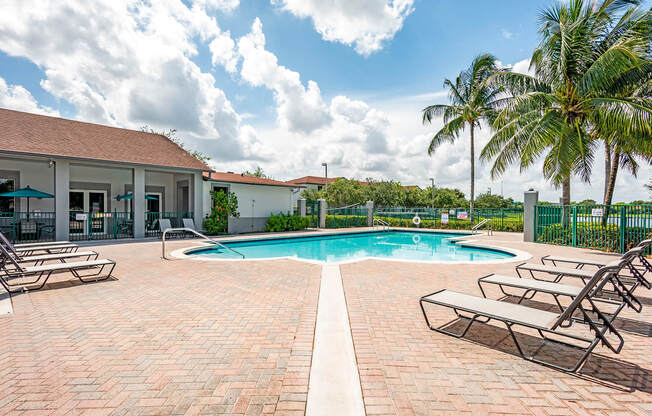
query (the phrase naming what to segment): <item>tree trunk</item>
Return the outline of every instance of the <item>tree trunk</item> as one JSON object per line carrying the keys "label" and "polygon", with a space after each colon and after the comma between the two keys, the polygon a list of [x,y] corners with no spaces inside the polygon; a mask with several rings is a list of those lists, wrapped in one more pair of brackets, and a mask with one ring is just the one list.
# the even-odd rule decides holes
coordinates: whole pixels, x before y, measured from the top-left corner
{"label": "tree trunk", "polygon": [[473,222],[474,208],[474,179],[475,169],[474,146],[474,123],[471,123],[470,128],[470,150],[471,170],[470,174],[471,178],[470,189],[470,210],[469,214],[471,223]]}
{"label": "tree trunk", "polygon": [[604,183],[604,187],[603,200],[606,200],[608,186],[608,182],[610,177],[611,167],[611,146],[607,140],[605,140],[605,168]]}
{"label": "tree trunk", "polygon": [[620,149],[616,147],[611,161],[610,174],[608,178],[607,185],[606,189],[603,203],[606,205],[611,205],[614,191],[615,189],[615,184],[619,167],[620,157]]}
{"label": "tree trunk", "polygon": [[562,205],[564,206],[562,210],[562,221],[565,227],[569,225],[570,219],[570,207],[569,207],[571,200],[570,196],[571,188],[570,182],[571,180],[570,173],[569,176],[563,180],[562,185]]}

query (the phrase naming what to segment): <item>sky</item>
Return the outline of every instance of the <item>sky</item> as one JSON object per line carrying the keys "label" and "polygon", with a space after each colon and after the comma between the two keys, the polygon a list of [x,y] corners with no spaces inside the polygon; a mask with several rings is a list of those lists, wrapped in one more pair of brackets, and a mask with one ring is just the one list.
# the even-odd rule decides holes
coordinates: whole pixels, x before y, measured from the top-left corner
{"label": "sky", "polygon": [[[455,144],[446,144],[429,157],[426,150],[431,137],[443,125],[440,119],[425,127],[421,123],[421,109],[430,104],[448,102],[443,80],[453,78],[481,53],[493,53],[501,64],[526,73],[533,48],[538,44],[537,17],[551,0],[452,1],[441,0],[113,0],[109,2],[100,0],[4,0],[0,21],[0,107],[134,129],[147,126],[158,131],[174,129],[187,146],[208,155],[215,170],[241,172],[259,166],[274,179],[287,180],[308,175],[323,176],[322,162],[327,162],[329,175],[360,179],[396,180],[405,185],[428,186],[432,177],[438,186],[457,187],[468,195],[470,168],[468,133],[463,133]],[[502,177],[492,181],[489,175],[490,163],[476,161],[476,194],[489,191],[522,201],[523,191],[532,188],[539,191],[541,200],[557,201],[561,193],[542,177],[540,163],[524,172],[512,167]],[[637,178],[623,171],[619,176],[614,201],[650,199],[644,185],[652,176],[652,168],[643,162]],[[573,181],[572,200],[601,199],[604,185],[602,154],[597,156],[590,184]],[[476,134],[477,154],[492,134],[486,126]]]}

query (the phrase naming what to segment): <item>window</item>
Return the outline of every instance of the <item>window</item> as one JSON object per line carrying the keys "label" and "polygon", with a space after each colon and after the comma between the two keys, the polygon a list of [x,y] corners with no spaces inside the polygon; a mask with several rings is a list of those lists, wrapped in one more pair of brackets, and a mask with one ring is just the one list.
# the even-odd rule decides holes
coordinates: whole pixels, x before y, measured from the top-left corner
{"label": "window", "polygon": [[[223,186],[213,186],[213,188],[212,188],[214,192],[220,192],[227,193],[228,195],[229,189],[230,188]],[[214,200],[213,202],[213,207],[214,205]]]}
{"label": "window", "polygon": [[323,187],[322,185],[318,185],[317,188],[318,191],[321,191]]}
{"label": "window", "polygon": [[161,194],[159,193],[147,193],[146,195],[147,197],[146,202],[147,208],[147,212],[152,212],[157,213],[161,212]]}
{"label": "window", "polygon": [[[0,213],[13,213],[15,205],[15,198],[5,197],[0,197]],[[0,193],[11,192],[15,190],[15,184],[13,179],[0,178]]]}

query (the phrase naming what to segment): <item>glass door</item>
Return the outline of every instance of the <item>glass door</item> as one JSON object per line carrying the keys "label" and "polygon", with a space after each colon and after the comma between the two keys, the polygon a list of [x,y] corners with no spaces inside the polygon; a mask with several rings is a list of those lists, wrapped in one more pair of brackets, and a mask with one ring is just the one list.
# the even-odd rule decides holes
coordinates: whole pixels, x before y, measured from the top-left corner
{"label": "glass door", "polygon": [[102,191],[89,191],[88,194],[89,212],[92,218],[91,229],[92,233],[97,234],[105,234],[105,217],[104,219],[106,196],[106,192]]}
{"label": "glass door", "polygon": [[70,232],[78,234],[102,234],[106,233],[105,212],[107,194],[106,191],[82,190],[70,190],[69,195]]}
{"label": "glass door", "polygon": [[70,233],[76,234],[80,234],[84,232],[85,228],[85,218],[88,214],[85,214],[84,195],[84,191],[69,191],[69,211],[70,215],[69,222]]}

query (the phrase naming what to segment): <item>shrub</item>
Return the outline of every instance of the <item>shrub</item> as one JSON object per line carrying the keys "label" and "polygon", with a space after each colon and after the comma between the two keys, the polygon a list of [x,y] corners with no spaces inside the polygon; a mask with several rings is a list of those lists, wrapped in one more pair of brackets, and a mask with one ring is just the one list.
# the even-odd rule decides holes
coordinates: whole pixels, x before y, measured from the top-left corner
{"label": "shrub", "polygon": [[240,215],[237,210],[238,206],[237,196],[231,192],[226,193],[222,191],[214,191],[211,193],[213,205],[211,213],[204,221],[203,226],[207,234],[211,235],[224,234],[228,233],[228,218],[233,217],[238,218]]}
{"label": "shrub", "polygon": [[[578,224],[576,228],[575,242],[575,246],[580,247],[615,252],[619,252],[621,235],[619,226],[610,224],[605,226],[597,224]],[[537,237],[537,241],[556,245],[573,246],[573,231],[571,226],[564,226],[561,224],[555,224],[549,226],[540,228]],[[635,246],[642,240],[650,237],[650,230],[646,228],[635,227],[625,228],[624,239],[624,249],[627,250]]]}
{"label": "shrub", "polygon": [[265,229],[268,232],[296,231],[308,228],[309,224],[309,220],[307,217],[303,217],[296,215],[281,213],[268,217]]}

